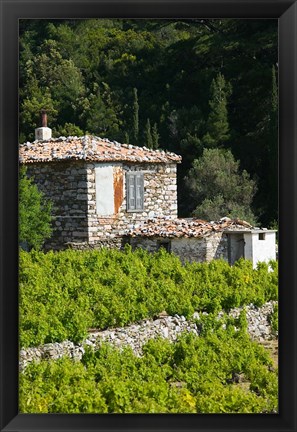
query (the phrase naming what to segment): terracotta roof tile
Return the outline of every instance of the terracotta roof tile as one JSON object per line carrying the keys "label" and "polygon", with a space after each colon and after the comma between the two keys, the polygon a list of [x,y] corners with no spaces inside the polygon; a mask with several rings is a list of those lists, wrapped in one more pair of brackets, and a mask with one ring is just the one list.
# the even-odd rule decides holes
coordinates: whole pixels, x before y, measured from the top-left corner
{"label": "terracotta roof tile", "polygon": [[134,226],[126,231],[126,235],[132,237],[139,237],[137,236],[146,237],[194,237],[199,238],[209,235],[214,232],[218,232],[231,230],[248,231],[252,229],[251,225],[244,221],[237,219],[232,220],[228,218],[223,218],[217,222],[209,222],[199,219],[173,219],[169,217],[165,217],[163,218],[148,219],[145,223]]}
{"label": "terracotta roof tile", "polygon": [[19,158],[21,163],[25,164],[37,162],[44,162],[72,160],[81,160],[99,162],[126,161],[131,162],[164,163],[177,163],[181,162],[181,156],[161,150],[152,150],[145,147],[139,147],[128,144],[121,144],[115,141],[111,141],[95,136],[84,136],[82,137],[62,137],[55,139],[51,139],[47,141],[37,141],[20,144],[19,149]]}

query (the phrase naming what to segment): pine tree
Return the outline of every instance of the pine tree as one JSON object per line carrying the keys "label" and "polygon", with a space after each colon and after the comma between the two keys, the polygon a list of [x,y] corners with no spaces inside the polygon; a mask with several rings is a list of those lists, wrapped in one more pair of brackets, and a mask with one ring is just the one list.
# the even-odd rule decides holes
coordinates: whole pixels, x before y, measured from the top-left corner
{"label": "pine tree", "polygon": [[134,144],[136,144],[137,146],[139,135],[139,110],[138,97],[137,90],[135,87],[133,90],[133,133],[132,133]]}
{"label": "pine tree", "polygon": [[228,97],[231,92],[231,86],[227,84],[223,75],[220,72],[215,79],[213,79],[210,90],[211,95],[209,100],[210,112],[207,122],[207,132],[203,138],[203,143],[205,147],[217,147],[225,143],[229,138],[229,128],[227,104]]}

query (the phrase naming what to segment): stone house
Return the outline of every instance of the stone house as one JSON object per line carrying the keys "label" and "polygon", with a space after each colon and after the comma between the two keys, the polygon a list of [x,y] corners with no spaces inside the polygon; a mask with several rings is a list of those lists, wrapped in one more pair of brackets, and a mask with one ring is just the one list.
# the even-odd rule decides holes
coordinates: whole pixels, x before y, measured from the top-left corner
{"label": "stone house", "polygon": [[149,217],[177,215],[177,196],[176,173],[177,165],[182,159],[176,154],[118,143],[92,136],[51,138],[51,130],[44,122],[43,127],[36,129],[36,141],[19,145],[19,163],[26,165],[28,175],[33,177],[39,188],[53,204],[54,228],[53,236],[45,245],[46,249],[60,249],[71,246],[75,248],[96,247],[107,245],[120,247],[123,242],[123,236],[128,228],[137,223],[143,222]]}
{"label": "stone house", "polygon": [[181,157],[172,153],[124,144],[93,136],[51,138],[51,129],[47,127],[45,116],[41,127],[36,129],[34,142],[21,144],[19,148],[20,163],[26,166],[28,175],[33,178],[38,187],[53,204],[53,236],[45,245],[45,249],[62,249],[68,247],[80,249],[87,248],[99,248],[103,246],[120,248],[128,242],[133,248],[142,247],[151,251],[155,251],[162,247],[180,256],[183,260],[196,261],[208,261],[218,258],[222,258],[233,264],[238,258],[243,257],[252,261],[254,266],[260,261],[268,261],[275,258],[275,231],[259,230],[242,221],[225,218],[218,222],[210,222],[194,219],[178,219],[177,208],[177,189],[176,178],[177,164],[181,162]]}

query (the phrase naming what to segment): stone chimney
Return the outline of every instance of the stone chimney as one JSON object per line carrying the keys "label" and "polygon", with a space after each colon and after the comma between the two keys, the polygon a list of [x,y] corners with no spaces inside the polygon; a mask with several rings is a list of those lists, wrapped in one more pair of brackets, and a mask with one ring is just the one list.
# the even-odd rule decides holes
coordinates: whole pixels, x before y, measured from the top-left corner
{"label": "stone chimney", "polygon": [[47,127],[47,115],[46,110],[42,109],[41,112],[41,127],[35,129],[35,140],[47,140],[51,139],[52,135],[52,131],[51,129]]}

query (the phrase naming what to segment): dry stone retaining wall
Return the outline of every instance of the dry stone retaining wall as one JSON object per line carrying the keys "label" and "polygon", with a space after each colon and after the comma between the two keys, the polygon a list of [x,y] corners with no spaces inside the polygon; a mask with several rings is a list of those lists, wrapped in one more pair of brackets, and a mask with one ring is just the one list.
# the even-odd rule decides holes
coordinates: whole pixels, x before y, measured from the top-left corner
{"label": "dry stone retaining wall", "polygon": [[[20,370],[24,369],[28,363],[46,358],[57,359],[66,356],[77,359],[81,359],[87,345],[95,349],[100,349],[100,342],[105,341],[119,348],[129,345],[138,357],[142,352],[142,346],[150,339],[158,337],[166,338],[173,342],[176,340],[179,334],[185,331],[194,333],[199,335],[199,326],[195,325],[201,314],[195,312],[193,316],[194,320],[187,321],[184,316],[164,316],[154,320],[144,320],[138,323],[125,327],[90,333],[86,339],[81,344],[77,345],[70,341],[66,341],[59,343],[51,343],[35,348],[22,349],[20,352]],[[271,338],[274,336],[268,319],[274,308],[276,302],[271,301],[265,304],[260,308],[250,305],[245,307],[248,325],[248,331],[252,339],[263,341]],[[236,308],[230,311],[229,315],[235,318],[239,316],[243,308]],[[223,311],[218,315],[218,319],[223,316]]]}

